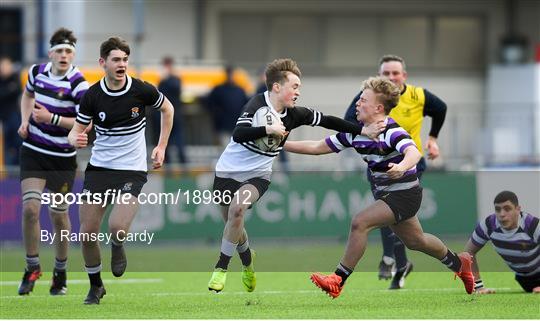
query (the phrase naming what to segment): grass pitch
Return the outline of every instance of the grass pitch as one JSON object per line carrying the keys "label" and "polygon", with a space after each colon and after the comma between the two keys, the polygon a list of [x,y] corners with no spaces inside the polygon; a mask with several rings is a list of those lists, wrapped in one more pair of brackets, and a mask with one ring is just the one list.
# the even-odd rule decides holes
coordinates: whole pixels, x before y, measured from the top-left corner
{"label": "grass pitch", "polygon": [[[0,318],[5,319],[67,319],[190,319],[306,319],[410,319],[497,319],[501,318],[522,319],[536,319],[540,313],[540,296],[524,293],[509,272],[483,272],[484,283],[496,289],[498,294],[488,295],[467,295],[460,280],[454,280],[452,273],[442,269],[438,272],[427,272],[429,264],[441,265],[422,254],[410,254],[417,270],[408,277],[405,289],[395,291],[387,290],[390,281],[379,281],[375,270],[379,253],[378,244],[374,242],[374,249],[356,271],[368,271],[367,266],[373,266],[370,272],[356,272],[352,275],[340,297],[332,300],[309,282],[309,271],[299,272],[269,272],[267,268],[257,274],[257,289],[252,293],[246,293],[242,286],[239,272],[229,272],[225,290],[218,294],[207,291],[207,284],[217,251],[212,247],[195,250],[198,254],[197,260],[203,260],[208,271],[200,272],[132,272],[147,250],[128,250],[129,264],[127,273],[121,278],[114,278],[110,272],[102,272],[107,294],[98,306],[86,306],[82,304],[88,290],[88,281],[85,272],[68,272],[68,296],[52,297],[48,294],[51,271],[45,272],[30,295],[23,297],[17,296],[17,286],[22,274],[13,262],[19,267],[23,260],[20,250],[2,250],[2,271],[0,275]],[[333,269],[343,250],[343,245],[331,245],[319,249],[318,260],[332,262],[325,270]],[[294,256],[283,250],[260,247],[257,258],[264,267],[264,261],[279,261]],[[176,248],[176,253],[169,248],[152,248],[156,256],[148,261],[157,266],[170,262],[171,257],[181,256],[182,249]],[[81,271],[80,249],[74,248],[70,257],[70,271]],[[50,265],[52,258],[50,251],[46,251],[41,255],[44,265]],[[493,253],[485,252],[483,260],[487,265]],[[313,256],[309,246],[304,245],[306,256]],[[104,249],[104,266],[107,266],[108,249]],[[237,261],[229,271],[239,271]],[[296,256],[297,262],[302,261],[302,257]],[[501,261],[494,256],[493,262]]]}

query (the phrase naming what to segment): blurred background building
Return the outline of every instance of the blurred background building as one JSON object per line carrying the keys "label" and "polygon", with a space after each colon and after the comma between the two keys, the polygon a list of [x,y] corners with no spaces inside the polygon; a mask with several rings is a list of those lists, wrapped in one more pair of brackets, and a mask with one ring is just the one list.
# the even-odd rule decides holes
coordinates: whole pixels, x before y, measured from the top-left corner
{"label": "blurred background building", "polygon": [[[447,119],[440,136],[440,145],[443,156],[437,165],[451,167],[492,163],[538,162],[540,147],[538,126],[538,76],[532,64],[538,57],[540,38],[540,1],[532,0],[455,1],[441,0],[368,1],[265,0],[249,1],[188,0],[176,1],[57,1],[37,0],[16,1],[2,0],[0,15],[1,53],[10,56],[23,67],[46,58],[49,37],[56,28],[63,26],[73,29],[79,39],[75,64],[96,70],[99,44],[110,35],[120,35],[132,45],[131,68],[157,70],[162,57],[169,54],[182,67],[221,66],[227,63],[243,68],[251,77],[251,83],[246,88],[251,95],[261,66],[278,57],[292,57],[299,63],[304,75],[300,104],[316,107],[325,113],[341,116],[358,89],[361,80],[376,73],[378,57],[392,52],[405,58],[411,83],[428,88],[449,104]],[[495,95],[502,92],[500,78],[510,76],[499,70],[501,64],[523,71],[515,77],[531,85],[525,89],[530,95],[515,94],[519,99],[511,99],[513,88],[501,98]],[[210,144],[215,140],[195,139],[202,136],[187,125],[185,136],[189,154],[197,153],[193,146]],[[325,131],[306,128],[295,132],[293,138],[322,137]],[[204,109],[187,105],[185,112],[194,116]],[[523,135],[523,128],[531,128],[527,140],[511,138]],[[195,98],[207,94],[211,87],[196,91]],[[184,100],[192,102],[191,90],[186,88]],[[490,137],[506,137],[505,144],[501,144]],[[196,155],[190,159],[203,161]]]}
{"label": "blurred background building", "polygon": [[[520,167],[540,164],[540,1],[536,0],[297,0],[151,0],[95,1],[1,0],[0,5],[0,56],[10,56],[23,73],[33,63],[47,60],[48,38],[59,26],[73,29],[78,39],[75,63],[92,83],[102,77],[97,63],[100,43],[111,36],[121,36],[131,44],[130,71],[157,86],[162,75],[160,64],[163,56],[170,56],[176,63],[177,74],[182,80],[182,127],[188,168],[211,170],[222,148],[212,127],[212,117],[204,104],[211,89],[225,81],[224,64],[237,67],[233,79],[250,95],[254,94],[261,68],[275,58],[290,57],[298,61],[303,73],[302,95],[298,105],[314,107],[326,114],[342,116],[353,97],[357,94],[362,80],[377,73],[378,58],[384,54],[397,54],[405,59],[410,82],[434,92],[449,105],[446,120],[438,139],[442,157],[429,164],[430,169],[471,170],[496,166]],[[290,155],[291,170],[350,170],[365,166],[348,154],[316,157]],[[290,139],[320,139],[329,133],[323,129],[305,127],[294,131]],[[181,209],[165,210],[168,220],[179,223],[191,220]],[[524,187],[537,209],[540,181],[533,180],[533,188]],[[477,194],[483,199],[477,203],[491,205],[492,191]],[[203,223],[206,213],[193,214],[192,222]],[[79,161],[83,163],[89,158],[87,150],[79,153]],[[196,186],[209,186],[204,179],[198,179]],[[430,125],[427,118],[423,134],[426,138]],[[482,179],[478,184],[493,186],[491,181]],[[3,133],[4,140],[16,132]],[[221,226],[217,215],[216,226]]]}

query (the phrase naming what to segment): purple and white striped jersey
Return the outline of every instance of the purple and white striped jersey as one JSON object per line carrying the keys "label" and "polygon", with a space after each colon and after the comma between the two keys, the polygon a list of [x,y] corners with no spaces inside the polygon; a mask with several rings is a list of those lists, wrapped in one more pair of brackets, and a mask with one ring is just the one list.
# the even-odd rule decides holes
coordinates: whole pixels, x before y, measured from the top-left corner
{"label": "purple and white striped jersey", "polygon": [[522,212],[519,217],[518,228],[511,230],[506,230],[502,228],[496,218],[496,214],[492,214],[478,223],[471,236],[472,243],[481,248],[491,239],[495,251],[503,258],[506,263],[517,275],[524,276],[529,276],[540,273],[540,229],[539,218],[527,213]]}
{"label": "purple and white striped jersey", "polygon": [[[88,89],[89,85],[78,68],[72,65],[66,74],[62,76],[54,76],[51,71],[52,63],[50,63],[36,65],[30,66],[26,88],[27,91],[34,94],[36,102],[46,107],[49,112],[57,114],[63,117],[75,118],[78,110],[80,101],[82,97]],[[28,137],[24,140],[23,145],[29,148],[47,155],[66,157],[71,157],[77,155],[74,147],[70,145],[67,138],[70,130],[50,124],[37,123],[30,117],[28,129]]]}
{"label": "purple and white striped jersey", "polygon": [[326,138],[326,143],[334,152],[338,153],[347,148],[354,148],[368,164],[368,171],[371,182],[376,191],[388,191],[407,190],[420,184],[417,175],[416,166],[410,169],[399,179],[390,179],[386,173],[389,163],[400,163],[404,157],[404,151],[408,146],[416,146],[409,134],[402,128],[391,118],[385,118],[386,127],[380,134],[378,143],[366,136],[346,133],[339,133]]}

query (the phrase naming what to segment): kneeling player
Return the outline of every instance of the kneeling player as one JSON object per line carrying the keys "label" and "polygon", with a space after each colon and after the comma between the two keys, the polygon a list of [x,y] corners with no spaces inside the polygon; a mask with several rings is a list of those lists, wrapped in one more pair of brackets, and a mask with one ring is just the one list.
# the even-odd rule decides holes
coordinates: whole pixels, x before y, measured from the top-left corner
{"label": "kneeling player", "polygon": [[385,128],[376,141],[365,136],[340,133],[319,141],[306,141],[286,142],[285,149],[292,152],[317,155],[340,151],[347,148],[354,148],[368,164],[370,178],[375,188],[375,202],[363,210],[352,219],[349,237],[345,253],[334,274],[326,275],[315,273],[311,275],[311,281],[334,299],[339,296],[346,280],[350,275],[365,251],[369,230],[389,225],[393,231],[405,244],[410,249],[420,251],[438,259],[462,279],[467,293],[472,293],[474,288],[474,279],[471,270],[471,259],[469,254],[465,253],[458,255],[448,249],[442,241],[433,235],[424,233],[416,214],[422,201],[422,190],[416,172],[416,164],[421,156],[409,134],[392,119],[387,116],[391,109],[397,105],[400,93],[398,87],[385,78],[370,78],[364,82],[362,94],[356,105],[357,119],[366,126],[383,121]]}
{"label": "kneeling player", "polygon": [[[502,191],[494,199],[495,212],[479,222],[464,249],[474,257],[490,239],[496,251],[515,273],[515,279],[526,292],[540,293],[540,258],[538,254],[540,250],[540,229],[539,218],[527,213],[522,212],[516,194],[510,191]],[[480,294],[495,293],[493,289],[485,288],[481,279],[476,256],[473,261],[473,271],[476,280],[475,291]]]}

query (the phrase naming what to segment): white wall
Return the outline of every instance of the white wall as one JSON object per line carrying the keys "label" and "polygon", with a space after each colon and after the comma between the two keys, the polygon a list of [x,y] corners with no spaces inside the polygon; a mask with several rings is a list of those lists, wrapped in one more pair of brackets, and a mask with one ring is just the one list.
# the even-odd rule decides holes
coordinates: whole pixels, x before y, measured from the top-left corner
{"label": "white wall", "polygon": [[360,1],[338,0],[329,1],[321,0],[289,0],[285,1],[265,0],[231,0],[227,1],[217,0],[207,0],[206,5],[206,17],[204,49],[205,58],[214,60],[221,57],[219,41],[220,25],[219,20],[222,12],[261,12],[299,15],[306,14],[335,12],[333,13],[373,13],[382,12],[390,14],[413,14],[417,13],[450,14],[480,14],[486,16],[488,23],[486,45],[492,50],[487,50],[490,59],[495,59],[497,51],[496,50],[500,37],[504,32],[504,0],[491,1],[473,0],[404,0],[400,1],[394,0],[378,0]]}
{"label": "white wall", "polygon": [[85,2],[85,11],[88,18],[85,25],[86,40],[89,54],[86,63],[96,61],[99,56],[99,44],[109,37],[118,35],[126,39],[130,44],[133,50],[140,50],[137,54],[143,64],[157,64],[163,55],[171,55],[178,60],[194,57],[195,39],[194,22],[195,16],[193,8],[194,0],[173,1],[159,0],[157,1],[144,1],[144,19],[143,23],[144,33],[143,42],[141,48],[136,48],[134,40],[136,27],[134,19],[133,4],[129,1]]}

